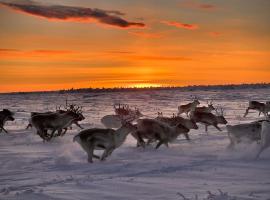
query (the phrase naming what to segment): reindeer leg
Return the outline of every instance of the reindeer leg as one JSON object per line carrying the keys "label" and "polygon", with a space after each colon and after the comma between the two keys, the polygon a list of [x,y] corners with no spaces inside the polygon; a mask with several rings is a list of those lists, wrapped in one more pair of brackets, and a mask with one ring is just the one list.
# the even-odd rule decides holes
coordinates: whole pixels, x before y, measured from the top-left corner
{"label": "reindeer leg", "polygon": [[0,128],[6,133],[8,133],[8,131],[3,127]]}
{"label": "reindeer leg", "polygon": [[78,122],[74,122],[75,125],[82,129],[84,129]]}
{"label": "reindeer leg", "polygon": [[205,124],[205,132],[208,132],[208,124]]}
{"label": "reindeer leg", "polygon": [[248,107],[246,110],[246,111],[243,117],[246,117],[248,113],[250,108]]}
{"label": "reindeer leg", "polygon": [[100,156],[93,154],[93,158],[100,159]]}
{"label": "reindeer leg", "polygon": [[148,139],[147,144],[146,142],[147,146],[154,142],[154,139]]}
{"label": "reindeer leg", "polygon": [[32,129],[32,124],[29,123],[26,128],[27,131],[31,126]]}
{"label": "reindeer leg", "polygon": [[218,126],[217,124],[212,125],[217,129],[217,130],[222,131]]}
{"label": "reindeer leg", "polygon": [[89,145],[90,145],[87,149],[88,158],[88,162],[91,163],[93,163],[94,151],[94,145],[92,141]]}
{"label": "reindeer leg", "polygon": [[107,148],[109,149],[105,149],[100,159],[102,161],[104,161],[106,158],[107,157],[112,153],[113,149],[114,148]]}
{"label": "reindeer leg", "polygon": [[190,138],[188,133],[184,133],[184,135],[186,139],[186,140],[190,141]]}
{"label": "reindeer leg", "polygon": [[[48,135],[47,137],[47,141],[49,141],[54,137],[58,136],[59,135],[54,135],[54,134],[56,131],[56,129],[54,129],[51,134],[52,135]],[[59,134],[59,131],[58,132]]]}
{"label": "reindeer leg", "polygon": [[132,135],[137,141],[137,147],[142,146],[144,149],[145,145],[145,142],[142,137],[141,134],[141,132],[137,131],[136,131],[132,133]]}
{"label": "reindeer leg", "polygon": [[169,147],[169,146],[168,142],[164,142],[164,144],[168,149]]}
{"label": "reindeer leg", "polygon": [[155,148],[156,149],[158,149],[163,143],[162,139],[161,141],[160,139],[158,143]]}
{"label": "reindeer leg", "polygon": [[67,130],[67,128],[64,128],[64,132],[60,135],[63,136],[66,134]]}

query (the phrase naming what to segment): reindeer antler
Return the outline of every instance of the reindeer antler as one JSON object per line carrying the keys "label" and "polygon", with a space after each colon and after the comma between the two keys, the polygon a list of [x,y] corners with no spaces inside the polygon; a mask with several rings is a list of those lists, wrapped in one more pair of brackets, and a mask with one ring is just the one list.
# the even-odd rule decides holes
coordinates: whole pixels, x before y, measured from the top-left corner
{"label": "reindeer antler", "polygon": [[222,106],[218,105],[215,110],[217,115],[224,116],[225,112],[224,114],[224,108]]}
{"label": "reindeer antler", "polygon": [[207,100],[207,104],[209,105],[213,105],[213,100],[209,100],[211,101]]}

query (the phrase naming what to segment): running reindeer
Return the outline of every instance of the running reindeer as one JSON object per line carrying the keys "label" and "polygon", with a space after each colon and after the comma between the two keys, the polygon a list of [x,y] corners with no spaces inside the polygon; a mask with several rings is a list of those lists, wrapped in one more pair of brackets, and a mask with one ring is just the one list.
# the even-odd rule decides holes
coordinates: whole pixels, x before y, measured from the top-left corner
{"label": "running reindeer", "polygon": [[189,131],[189,129],[182,125],[180,123],[174,126],[171,126],[166,123],[153,119],[139,119],[137,125],[137,129],[136,131],[132,133],[132,135],[137,141],[137,146],[141,146],[145,147],[145,143],[144,139],[148,139],[148,141],[158,141],[158,143],[155,148],[159,148],[162,144],[166,145],[168,148],[168,143],[172,142],[181,134],[187,134]]}
{"label": "running reindeer", "polygon": [[133,122],[133,121],[138,119],[144,115],[139,111],[139,109],[135,107],[135,109],[133,110],[126,104],[117,104],[119,105],[114,105],[114,107],[115,115],[107,115],[103,117],[102,116],[101,123],[107,128],[119,128],[121,125],[122,120],[129,122]]}
{"label": "running reindeer", "polygon": [[[85,119],[83,115],[82,114],[82,107],[77,106],[74,104],[70,104],[66,111],[52,112],[43,113],[31,116],[30,122],[36,129],[38,134],[44,141],[48,141],[57,136],[61,136],[65,135],[66,132],[68,127],[70,127],[73,123],[78,124],[78,122],[83,120]],[[52,131],[50,135],[48,134],[48,130]],[[56,130],[58,133],[55,135]]]}
{"label": "running reindeer", "polygon": [[201,123],[205,125],[205,130],[207,133],[208,129],[208,126],[212,125],[213,126],[220,131],[222,131],[218,126],[218,124],[227,124],[227,121],[224,116],[224,109],[221,107],[217,107],[216,110],[216,115],[215,115],[212,113],[204,112],[192,111],[190,117],[190,118],[196,122],[197,122]]}
{"label": "running reindeer", "polygon": [[270,147],[270,120],[268,119],[264,119],[266,120],[261,120],[249,123],[233,125],[227,125],[228,135],[230,142],[228,148],[234,148],[236,144],[238,144],[242,142],[246,142],[250,143],[255,142],[259,143],[259,149],[256,153],[256,158],[259,158],[260,155],[265,149]]}
{"label": "running reindeer", "polygon": [[13,116],[14,114],[14,113],[7,109],[2,109],[4,110],[0,111],[0,132],[1,134],[2,130],[6,133],[8,133],[8,132],[4,127],[5,123],[8,121],[13,121],[15,120]]}
{"label": "running reindeer", "polygon": [[264,116],[268,116],[268,112],[270,111],[270,101],[265,102],[267,103],[263,103],[256,101],[249,101],[249,105],[248,108],[247,108],[245,113],[244,116],[245,118],[248,114],[250,109],[251,110],[255,110],[259,112],[259,116],[260,116],[262,112],[264,115]]}
{"label": "running reindeer", "polygon": [[[180,125],[189,130],[187,131],[182,131],[181,126],[179,130],[179,135],[183,134],[187,140],[191,140],[190,139],[188,132],[191,130],[189,129],[198,129],[198,127],[194,121],[193,120],[182,118],[184,117],[176,116],[174,113],[172,117],[164,117],[162,112],[158,112],[158,117],[155,118],[155,120],[166,124],[169,126],[174,127],[178,125],[180,126]],[[140,138],[136,135],[139,133],[132,133],[133,136],[136,140],[137,138],[137,147],[141,146],[145,142],[140,139],[147,139],[149,140],[145,143],[148,145],[151,143],[156,141],[157,140],[156,138],[151,136],[151,132],[148,136],[147,134],[149,133],[143,133],[146,131],[142,131],[144,132],[139,134],[141,134],[141,138]]]}
{"label": "running reindeer", "polygon": [[200,103],[197,97],[195,97],[193,101],[193,102],[183,105],[178,106],[178,115],[181,115],[182,113],[186,113],[187,117],[189,113],[189,112],[195,109]]}
{"label": "running reindeer", "polygon": [[215,107],[213,105],[213,100],[209,101],[207,99],[207,106],[195,107],[194,111],[197,112],[205,112],[210,113],[215,110]]}
{"label": "running reindeer", "polygon": [[[79,121],[81,121],[85,119],[85,118],[82,113],[82,107],[77,106],[74,104],[67,104],[67,101],[63,111],[61,104],[60,106],[56,106],[56,111],[54,112],[50,111],[46,112],[31,112],[31,113],[28,125],[27,125],[26,129],[32,128],[32,124],[31,119],[33,116],[47,114],[47,115],[57,113],[62,114],[68,111],[71,111],[76,113],[80,116],[77,120],[73,121],[73,125],[74,124],[80,128],[83,129],[83,128],[79,123]],[[64,134],[66,133],[68,128],[72,129],[72,126],[65,128],[65,131],[62,133]]]}
{"label": "running reindeer", "polygon": [[[180,124],[190,130],[191,129],[198,129],[198,127],[195,121],[191,119],[187,119],[179,116],[176,116],[174,113],[172,117],[164,117],[162,113],[163,112],[159,113],[158,112],[158,117],[154,118],[157,120],[166,123],[171,126],[177,126],[175,125]],[[185,133],[184,135],[188,141],[189,140],[190,140],[188,133]]]}
{"label": "running reindeer", "polygon": [[[94,158],[101,159],[99,160],[104,161],[107,157],[111,155],[114,150],[119,147],[123,144],[128,134],[134,131],[136,131],[136,126],[135,126],[130,123],[126,121],[122,120],[122,124],[120,128],[116,130],[112,129],[93,128],[84,130],[74,137],[73,141],[79,143],[82,148],[88,155],[88,162],[92,164]],[[94,150],[104,150],[104,151],[101,157],[98,156],[94,154]]]}

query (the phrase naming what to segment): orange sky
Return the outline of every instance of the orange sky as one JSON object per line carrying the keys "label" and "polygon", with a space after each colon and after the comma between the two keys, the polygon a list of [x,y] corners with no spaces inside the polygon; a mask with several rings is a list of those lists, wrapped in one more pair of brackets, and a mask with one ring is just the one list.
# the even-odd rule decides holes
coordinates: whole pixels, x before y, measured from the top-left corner
{"label": "orange sky", "polygon": [[0,0],[0,75],[0,92],[47,90],[89,87],[99,87],[166,86],[170,85],[179,86],[199,84],[217,84],[269,82],[270,72],[270,41],[269,37],[270,29],[268,24],[270,2],[266,0],[232,0],[222,1],[176,0],[167,1],[163,0],[136,1],[126,0],[99,1],[95,0],[85,1],[81,0],[33,1]]}

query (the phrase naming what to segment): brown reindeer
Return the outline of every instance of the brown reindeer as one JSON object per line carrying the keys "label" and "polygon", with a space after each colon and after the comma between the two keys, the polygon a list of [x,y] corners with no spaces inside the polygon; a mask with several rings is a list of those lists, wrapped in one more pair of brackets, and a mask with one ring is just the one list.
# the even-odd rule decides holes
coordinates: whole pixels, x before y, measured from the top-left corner
{"label": "brown reindeer", "polygon": [[205,130],[207,133],[208,129],[208,126],[212,125],[213,126],[220,131],[222,131],[218,126],[218,124],[227,124],[227,121],[224,116],[224,109],[222,108],[220,108],[220,112],[218,112],[218,108],[216,109],[217,115],[212,114],[214,113],[200,112],[195,112],[195,111],[191,113],[191,120],[192,118],[195,122],[199,122],[204,124],[205,126]]}
{"label": "brown reindeer", "polygon": [[188,113],[193,110],[200,104],[199,100],[197,98],[192,102],[184,105],[180,105],[178,108],[178,115],[181,115],[182,113],[186,113],[187,117],[188,115]]}
{"label": "brown reindeer", "polygon": [[15,120],[13,116],[14,114],[14,113],[7,109],[2,109],[4,110],[0,111],[0,132],[1,134],[2,130],[6,133],[8,133],[8,132],[4,127],[5,123],[8,121],[13,121]]}
{"label": "brown reindeer", "polygon": [[175,126],[171,126],[163,122],[153,119],[139,119],[138,122],[136,131],[132,133],[132,135],[137,141],[137,146],[145,146],[145,142],[144,139],[148,139],[148,141],[158,141],[158,143],[155,148],[157,149],[158,148],[163,144],[167,146],[169,145],[167,144],[173,141],[181,134],[187,134],[190,130],[184,126],[180,124],[178,124]]}
{"label": "brown reindeer", "polygon": [[261,113],[263,113],[265,117],[266,116],[267,116],[270,109],[270,104],[269,102],[263,103],[256,101],[249,101],[249,105],[248,108],[247,108],[245,113],[244,116],[245,118],[248,114],[250,109],[251,110],[255,110],[259,112],[259,117]]}

